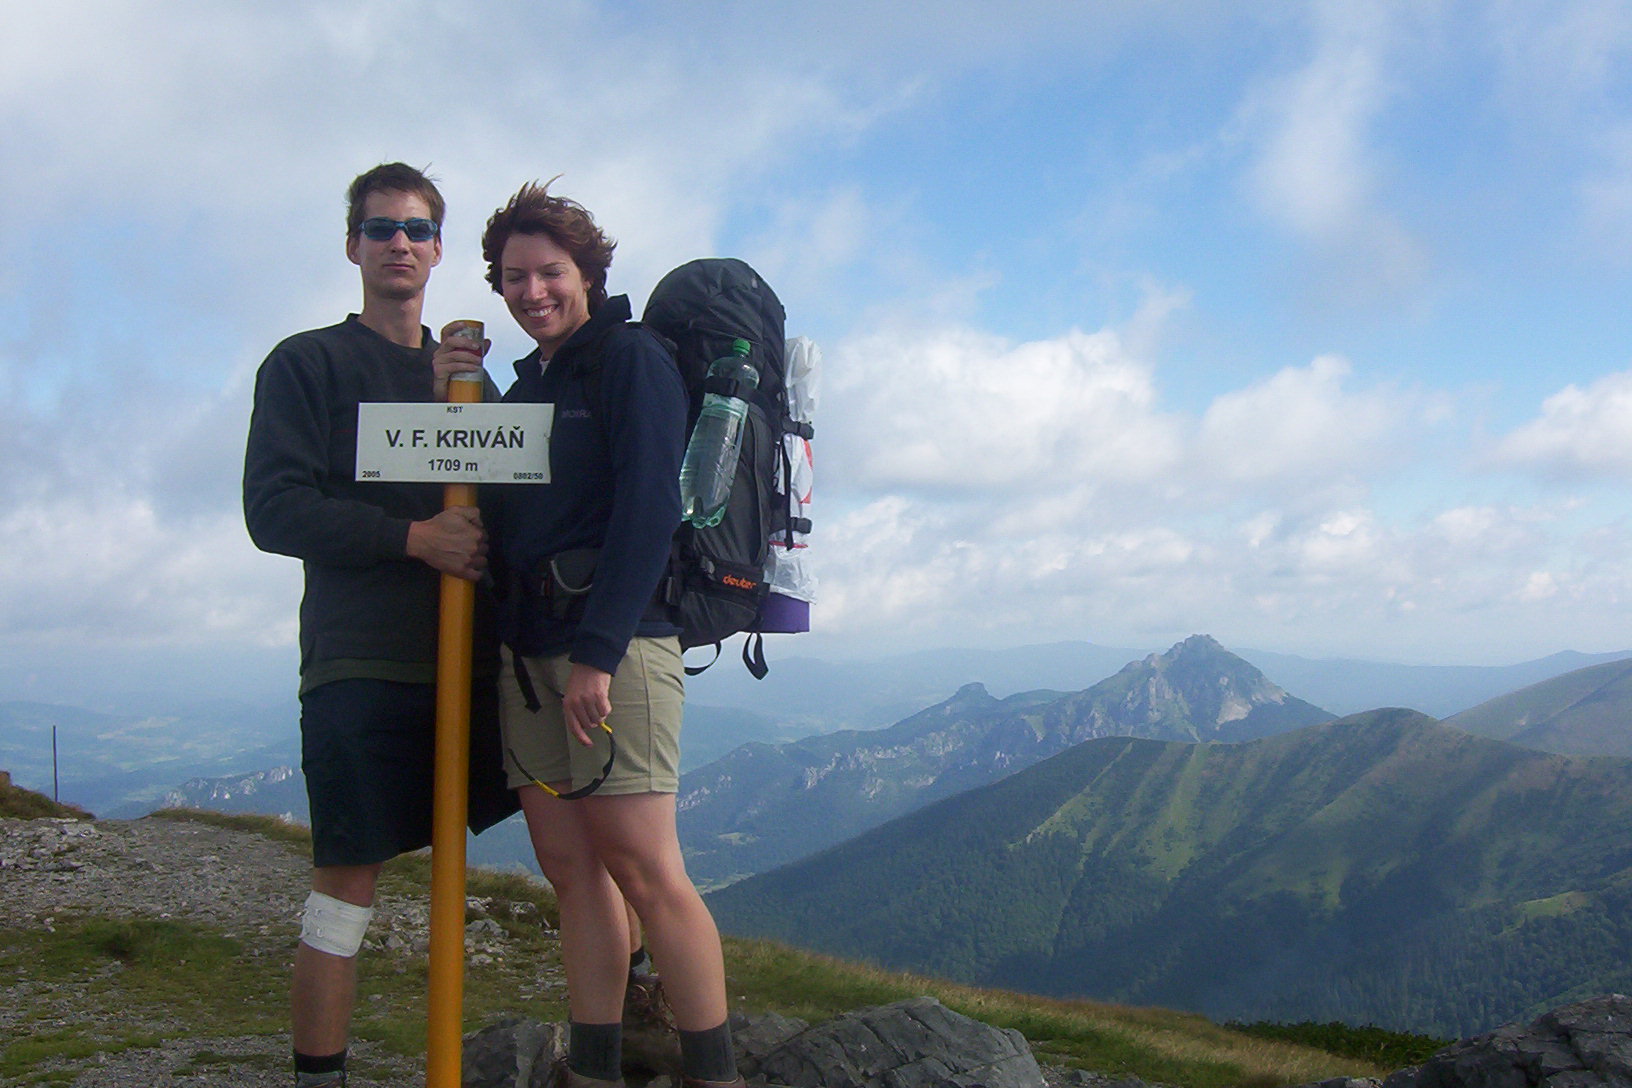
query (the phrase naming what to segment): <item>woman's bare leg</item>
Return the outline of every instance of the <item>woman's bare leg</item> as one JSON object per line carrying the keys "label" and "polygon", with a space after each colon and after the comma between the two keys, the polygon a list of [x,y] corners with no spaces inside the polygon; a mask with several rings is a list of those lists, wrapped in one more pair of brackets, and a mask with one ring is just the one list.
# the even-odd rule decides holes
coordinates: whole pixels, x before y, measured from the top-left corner
{"label": "woman's bare leg", "polygon": [[675,827],[676,797],[671,792],[612,796],[592,796],[572,803],[585,806],[585,827],[599,857],[643,924],[647,944],[658,969],[678,1028],[684,1031],[710,1030],[724,1022],[728,1014],[720,938],[712,917],[686,873]]}
{"label": "woman's bare leg", "polygon": [[[596,851],[586,824],[587,813],[581,801],[563,802],[535,786],[526,786],[517,791],[541,870],[555,891],[561,914],[561,951],[567,978],[571,1019],[582,1023],[605,1024],[621,1021],[629,959],[627,925],[623,899]],[[557,788],[566,790],[571,784],[557,784]]]}

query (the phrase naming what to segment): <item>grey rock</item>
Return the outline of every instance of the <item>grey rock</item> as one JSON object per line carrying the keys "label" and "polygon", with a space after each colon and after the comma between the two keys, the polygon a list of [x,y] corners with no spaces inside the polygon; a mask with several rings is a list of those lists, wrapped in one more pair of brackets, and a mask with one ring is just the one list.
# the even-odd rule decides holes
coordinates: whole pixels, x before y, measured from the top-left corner
{"label": "grey rock", "polygon": [[1049,1088],[1151,1088],[1148,1084],[1140,1078],[1132,1076],[1121,1078],[1080,1069],[1044,1068],[1044,1076]]}
{"label": "grey rock", "polygon": [[[731,1024],[740,1071],[755,1084],[787,1085],[793,1088],[1045,1088],[1044,1076],[1019,1032],[998,1029],[953,1012],[931,998],[920,998],[884,1006],[859,1010],[811,1028],[803,1021],[773,1013],[756,1016],[733,1014]],[[550,1064],[567,1051],[567,1025],[506,1017],[464,1039],[462,1088],[544,1088]],[[674,1082],[671,1060],[649,1063],[637,1060],[625,1045],[625,1073],[649,1077],[648,1088]],[[1142,1082],[1085,1075],[1064,1088],[1144,1088]]]}
{"label": "grey rock", "polygon": [[503,1018],[463,1038],[461,1088],[545,1088],[549,1066],[567,1051],[566,1025],[561,1023],[544,1024],[531,1018]]}
{"label": "grey rock", "polygon": [[957,1013],[928,997],[858,1010],[804,1031],[781,1043],[758,1062],[758,1074],[770,1083],[800,1088],[972,1088],[1043,1088],[1043,1075],[1024,1037],[1018,1031],[995,1028]]}
{"label": "grey rock", "polygon": [[803,1020],[774,1013],[751,1016],[734,1012],[730,1019],[734,1048],[736,1052],[740,1071],[746,1077],[754,1078],[761,1075],[760,1064],[764,1057],[795,1036],[808,1029],[809,1024]]}
{"label": "grey rock", "polygon": [[498,923],[489,918],[481,918],[467,923],[465,929],[466,937],[493,940],[502,940],[505,935],[504,931]]}
{"label": "grey rock", "polygon": [[1441,1051],[1420,1066],[1395,1072],[1382,1082],[1382,1088],[1632,1088],[1632,997],[1611,994],[1560,1007],[1525,1025],[1507,1025],[1492,1032],[1463,1040]]}

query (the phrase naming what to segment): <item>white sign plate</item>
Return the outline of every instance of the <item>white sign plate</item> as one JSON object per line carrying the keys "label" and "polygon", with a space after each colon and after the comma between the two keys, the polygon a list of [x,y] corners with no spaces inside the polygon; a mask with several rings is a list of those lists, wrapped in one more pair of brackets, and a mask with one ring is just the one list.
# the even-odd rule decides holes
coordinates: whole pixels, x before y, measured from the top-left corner
{"label": "white sign plate", "polygon": [[356,479],[404,482],[479,483],[549,483],[549,438],[553,420],[553,404],[360,403],[358,409]]}

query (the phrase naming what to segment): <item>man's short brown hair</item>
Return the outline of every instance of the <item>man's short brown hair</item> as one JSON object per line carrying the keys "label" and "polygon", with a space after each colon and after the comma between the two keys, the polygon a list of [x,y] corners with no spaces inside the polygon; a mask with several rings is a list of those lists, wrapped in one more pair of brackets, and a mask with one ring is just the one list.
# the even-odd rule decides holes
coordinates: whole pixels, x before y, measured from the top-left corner
{"label": "man's short brown hair", "polygon": [[600,229],[587,209],[570,199],[548,194],[548,183],[529,182],[488,220],[482,239],[483,255],[488,264],[486,278],[495,293],[503,294],[501,265],[504,246],[513,234],[542,235],[550,238],[571,256],[586,284],[589,310],[593,314],[607,298],[606,280],[616,243]]}
{"label": "man's short brown hair", "polygon": [[426,203],[432,220],[440,230],[445,214],[445,202],[434,181],[422,171],[400,162],[381,164],[358,176],[348,188],[347,237],[353,236],[360,230],[364,217],[364,208],[368,195],[375,192],[402,192],[420,196]]}

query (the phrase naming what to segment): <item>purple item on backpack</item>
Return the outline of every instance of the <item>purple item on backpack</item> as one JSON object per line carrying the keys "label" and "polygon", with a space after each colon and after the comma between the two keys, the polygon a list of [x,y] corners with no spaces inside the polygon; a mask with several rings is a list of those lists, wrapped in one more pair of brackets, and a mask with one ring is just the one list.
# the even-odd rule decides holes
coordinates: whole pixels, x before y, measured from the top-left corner
{"label": "purple item on backpack", "polygon": [[770,592],[762,603],[756,620],[749,630],[759,633],[804,633],[810,631],[810,603],[775,592]]}

